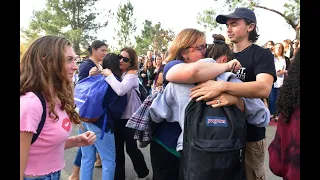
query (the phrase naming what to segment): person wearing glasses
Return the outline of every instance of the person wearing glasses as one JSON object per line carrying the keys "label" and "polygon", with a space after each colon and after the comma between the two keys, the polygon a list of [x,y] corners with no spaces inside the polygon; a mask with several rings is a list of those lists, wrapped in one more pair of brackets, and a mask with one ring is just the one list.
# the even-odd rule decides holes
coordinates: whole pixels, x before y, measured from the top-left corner
{"label": "person wearing glasses", "polygon": [[101,73],[106,76],[105,80],[112,88],[118,96],[122,96],[127,94],[127,99],[128,101],[127,106],[122,116],[121,115],[121,120],[115,121],[115,133],[116,157],[116,161],[115,180],[125,180],[125,164],[124,143],[126,143],[126,151],[132,161],[135,170],[138,176],[136,180],[146,179],[150,176],[150,172],[147,166],[142,152],[138,149],[136,140],[134,138],[134,129],[129,128],[125,127],[128,120],[136,111],[141,105],[141,101],[139,95],[139,84],[137,70],[138,72],[138,57],[136,52],[133,48],[125,47],[121,49],[121,50],[118,56],[120,63],[120,68],[122,72],[121,78],[121,82],[117,80],[111,70],[107,68],[103,69]]}
{"label": "person wearing glasses", "polygon": [[[153,102],[150,108],[150,114],[153,121],[157,122],[165,120],[169,122],[179,122],[179,123],[183,132],[185,114],[185,110],[191,99],[190,94],[190,89],[196,86],[192,83],[179,83],[169,82],[166,86],[161,96],[157,97]],[[206,100],[206,104],[215,108],[217,107],[234,105],[242,111],[248,123],[260,126],[266,126],[269,122],[269,110],[264,105],[262,101],[258,98],[242,98],[225,93],[215,99]],[[214,42],[208,46],[206,52],[208,58],[198,60],[197,63],[202,63],[204,62],[214,64],[219,63],[223,63],[226,68],[227,69],[231,68],[233,64],[237,61],[233,59],[233,53],[225,42],[225,38],[219,34],[213,34]],[[217,81],[226,81],[242,83],[239,79],[237,79],[235,74],[230,72],[225,72],[217,77]],[[182,137],[179,137],[178,142],[177,149],[180,153],[183,149],[182,145],[183,145]],[[186,76],[188,78],[187,72],[185,76],[179,76],[182,82]],[[185,163],[183,157],[180,161],[181,167]],[[187,175],[180,171],[180,178]],[[190,65],[195,63],[186,63],[185,67]],[[239,69],[241,67],[236,65],[235,70]],[[223,168],[218,169],[223,172]],[[182,131],[181,136],[184,135]]]}
{"label": "person wearing glasses", "polygon": [[[204,82],[191,89],[191,97],[199,100],[216,98],[222,94],[225,93],[245,98],[259,98],[264,99],[268,97],[272,89],[272,85],[277,79],[274,61],[274,57],[270,50],[261,47],[254,44],[258,39],[259,35],[257,32],[257,22],[256,17],[253,11],[247,8],[236,8],[234,12],[228,15],[219,15],[216,17],[216,21],[221,24],[225,24],[228,37],[234,44],[234,54],[236,59],[238,59],[242,66],[236,73],[238,78],[244,82],[242,83],[228,82],[208,80],[209,79],[213,79],[215,76],[212,71],[213,67],[212,68],[213,63],[201,68],[198,67],[194,72],[190,71],[189,74],[194,79],[187,79],[187,83]],[[247,123],[247,139],[245,156],[246,174],[248,180],[262,179],[266,179],[265,174],[265,163],[264,165],[266,146],[266,127],[260,127]],[[167,79],[171,80],[175,79],[179,79],[179,76],[168,72]],[[197,71],[201,72],[197,76]]]}
{"label": "person wearing glasses", "polygon": [[[166,64],[163,70],[163,88],[165,89],[169,82],[167,72],[172,71],[178,76],[182,76],[187,79],[194,79],[190,72],[195,73],[200,76],[203,76],[202,71],[196,70],[205,68],[210,64],[214,64],[210,71],[217,76],[222,73],[231,69],[231,65],[237,61],[233,60],[228,63],[223,64],[208,62],[200,62],[196,64],[196,67],[189,64],[195,64],[194,62],[204,58],[205,56],[207,44],[206,43],[205,33],[193,28],[188,28],[183,30],[176,36],[168,50],[168,55],[165,60]],[[179,179],[180,157],[180,152],[182,149],[182,130],[178,122],[169,122],[165,120],[161,122],[158,122],[155,131],[154,130],[152,140],[150,143],[150,153],[154,179],[158,180]],[[178,81],[175,83],[184,83]]]}

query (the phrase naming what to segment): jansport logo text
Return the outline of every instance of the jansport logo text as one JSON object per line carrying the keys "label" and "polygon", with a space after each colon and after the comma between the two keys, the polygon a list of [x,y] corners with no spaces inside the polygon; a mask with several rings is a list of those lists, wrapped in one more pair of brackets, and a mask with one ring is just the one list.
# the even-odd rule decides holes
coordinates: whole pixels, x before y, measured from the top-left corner
{"label": "jansport logo text", "polygon": [[227,121],[225,117],[206,117],[206,125],[209,126],[216,126],[223,127],[227,127]]}

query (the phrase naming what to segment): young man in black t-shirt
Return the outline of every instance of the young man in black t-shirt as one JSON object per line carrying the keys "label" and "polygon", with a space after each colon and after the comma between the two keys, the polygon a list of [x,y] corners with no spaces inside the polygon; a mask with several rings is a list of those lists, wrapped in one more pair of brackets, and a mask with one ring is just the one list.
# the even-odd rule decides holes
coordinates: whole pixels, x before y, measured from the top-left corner
{"label": "young man in black t-shirt", "polygon": [[[208,99],[212,98],[217,101],[217,104],[221,106],[225,104],[216,98],[222,93],[226,93],[241,97],[252,98],[259,98],[263,99],[268,97],[270,93],[273,84],[276,80],[276,73],[274,63],[274,57],[270,50],[253,44],[257,40],[259,36],[256,31],[256,27],[257,21],[254,13],[252,10],[245,8],[237,8],[234,12],[228,15],[221,15],[217,16],[216,21],[221,24],[226,24],[228,37],[234,45],[233,50],[235,54],[235,58],[241,63],[242,67],[237,72],[237,77],[243,81],[243,83],[226,82],[209,80],[191,89],[192,91],[191,96],[192,98],[199,97],[198,100]],[[260,128],[253,125],[247,124],[247,140],[245,158],[247,180],[265,179],[265,167],[264,163],[265,159],[266,144],[265,127]]]}

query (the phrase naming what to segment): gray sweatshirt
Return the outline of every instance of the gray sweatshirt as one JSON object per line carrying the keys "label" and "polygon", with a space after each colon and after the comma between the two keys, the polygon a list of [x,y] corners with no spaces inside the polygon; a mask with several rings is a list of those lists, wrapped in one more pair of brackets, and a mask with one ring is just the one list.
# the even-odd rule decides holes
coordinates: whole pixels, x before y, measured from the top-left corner
{"label": "gray sweatshirt", "polygon": [[[154,99],[150,108],[150,115],[153,122],[159,123],[165,120],[169,122],[179,122],[182,131],[178,139],[176,150],[178,151],[182,150],[183,140],[184,121],[185,109],[191,100],[189,96],[190,92],[190,88],[195,86],[192,84],[182,84],[169,82],[162,93],[159,93],[157,97]],[[248,123],[254,125],[258,127],[265,127],[269,124],[270,118],[270,111],[265,106],[261,99],[257,98],[243,98],[245,105],[245,117]],[[229,81],[232,82],[243,82],[237,78],[236,79],[236,75],[230,72],[225,72],[217,77],[217,81],[227,81],[231,77]],[[207,58],[200,61],[215,62],[212,58]]]}

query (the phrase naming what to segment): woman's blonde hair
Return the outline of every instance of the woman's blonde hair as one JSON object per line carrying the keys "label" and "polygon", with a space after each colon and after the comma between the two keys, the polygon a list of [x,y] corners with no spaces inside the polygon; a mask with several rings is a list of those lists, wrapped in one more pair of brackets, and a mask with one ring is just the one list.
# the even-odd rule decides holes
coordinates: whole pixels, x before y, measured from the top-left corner
{"label": "woman's blonde hair", "polygon": [[[67,57],[65,57],[66,47],[73,45],[65,38],[60,37],[56,36],[44,36],[34,41],[28,48],[23,56],[21,61],[20,78],[20,96],[32,91],[38,91],[42,92],[46,100],[49,104],[49,116],[55,119],[55,120],[59,120],[59,116],[54,110],[56,104],[53,99],[54,93],[57,95],[61,102],[60,110],[65,110],[68,115],[71,122],[75,124],[80,124],[80,119],[79,114],[75,111],[74,96],[73,86],[68,77],[65,66],[67,61]],[[49,91],[49,87],[53,87],[53,92]]]}
{"label": "woman's blonde hair", "polygon": [[181,55],[185,52],[188,52],[188,48],[195,44],[198,44],[206,40],[206,38],[204,32],[202,32],[196,29],[191,28],[187,28],[187,29],[182,30],[175,38],[172,42],[168,50],[168,55],[164,61],[167,63],[175,59],[182,60],[184,61],[185,60],[183,56]]}

